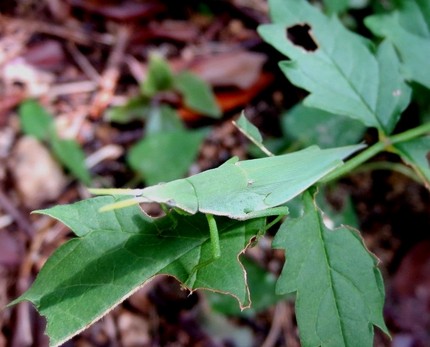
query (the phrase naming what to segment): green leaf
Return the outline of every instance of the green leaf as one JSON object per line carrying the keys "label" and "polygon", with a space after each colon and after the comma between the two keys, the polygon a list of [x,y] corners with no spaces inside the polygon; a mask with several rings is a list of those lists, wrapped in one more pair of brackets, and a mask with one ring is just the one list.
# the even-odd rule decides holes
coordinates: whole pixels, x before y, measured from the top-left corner
{"label": "green leaf", "polygon": [[406,77],[423,85],[430,89],[430,70],[426,68],[428,64],[428,58],[430,54],[430,5],[428,1],[424,0],[408,0],[402,2],[401,9],[390,14],[376,15],[370,16],[365,19],[366,26],[376,35],[386,38],[393,43],[399,53],[404,66],[403,67]]}
{"label": "green leaf", "polygon": [[299,104],[283,114],[281,120],[282,133],[294,140],[299,142],[304,147],[316,144],[322,148],[327,148],[344,146],[350,144],[359,142],[364,134],[365,128],[362,123],[355,120],[337,115],[317,109],[307,107],[302,104]]}
{"label": "green leaf", "polygon": [[[47,318],[47,333],[50,338],[50,346],[59,346],[100,318],[157,274],[169,274],[186,283],[193,267],[211,255],[210,239],[206,220],[203,215],[187,216],[175,215],[155,220],[148,219],[137,206],[108,212],[102,214],[98,212],[99,208],[114,201],[113,197],[99,197],[68,205],[58,206],[52,209],[37,211],[55,218],[72,228],[75,233],[81,237],[70,240],[55,251],[45,264],[31,288],[11,304],[15,304],[24,300],[31,301],[40,313]],[[237,260],[239,254],[264,225],[264,219],[256,219],[246,222],[231,221],[225,218],[217,218],[220,234],[222,257],[208,266],[201,268],[192,279],[192,290],[200,287],[225,292],[235,296],[242,306],[249,305],[249,296],[243,267]]]}
{"label": "green leaf", "polygon": [[[291,59],[280,63],[281,69],[292,83],[311,92],[304,102],[306,106],[318,108],[335,114],[347,116],[358,120],[370,127],[375,127],[388,134],[392,131],[401,111],[408,105],[410,97],[410,89],[404,82],[400,74],[398,59],[392,47],[386,43],[380,45],[376,56],[371,52],[369,43],[359,36],[347,30],[336,17],[327,18],[318,10],[305,1],[299,0],[292,0],[287,3],[281,0],[270,0],[272,17],[276,24],[259,26],[259,33],[265,40]],[[306,36],[308,43],[299,37]],[[315,45],[313,50],[309,41]]]}
{"label": "green leaf", "polygon": [[148,67],[147,76],[145,80],[141,85],[141,91],[146,97],[151,97],[158,93],[158,92],[167,90],[172,88],[173,84],[173,75],[169,65],[167,61],[161,56],[157,54],[151,54],[149,58],[149,63]]}
{"label": "green leaf", "polygon": [[249,309],[243,311],[238,307],[237,302],[233,297],[224,295],[214,292],[208,292],[206,295],[212,308],[217,311],[226,315],[243,316],[250,317],[261,311],[270,307],[286,297],[285,295],[277,295],[275,289],[277,278],[270,272],[263,268],[254,261],[244,256],[242,263],[246,270],[248,283],[252,305]]}
{"label": "green leaf", "polygon": [[55,135],[51,140],[51,145],[53,152],[58,160],[77,178],[86,185],[90,185],[91,181],[91,177],[89,172],[85,164],[85,155],[83,151],[77,142],[73,140],[60,139]]}
{"label": "green leaf", "polygon": [[263,140],[261,135],[257,127],[256,127],[250,122],[249,122],[244,113],[243,111],[241,115],[236,121],[233,121],[233,124],[237,127],[239,131],[243,134],[252,142],[264,153],[269,156],[270,156],[274,155],[263,145]]}
{"label": "green leaf", "polygon": [[159,105],[161,106],[152,107],[149,112],[145,130],[146,130],[146,134],[153,134],[163,132],[168,132],[172,131],[183,130],[184,128],[183,124],[177,112],[168,105]]}
{"label": "green leaf", "polygon": [[25,134],[33,136],[40,140],[47,140],[54,129],[54,125],[53,118],[37,101],[33,100],[26,100],[20,104],[19,109],[19,116],[22,129]]}
{"label": "green leaf", "polygon": [[170,181],[185,176],[191,165],[194,161],[198,153],[200,145],[205,135],[205,132],[199,131],[195,131],[177,130],[179,131],[157,133],[148,135],[130,149],[127,158],[128,163],[132,169],[139,173],[148,185],[152,185],[157,183]]}
{"label": "green leaf", "polygon": [[124,105],[113,107],[107,110],[105,116],[108,121],[123,124],[130,122],[134,120],[144,120],[147,116],[150,109],[150,101],[148,98],[141,96],[137,96],[129,99]]}
{"label": "green leaf", "polygon": [[348,9],[349,1],[350,0],[324,0],[324,5],[326,9],[329,14],[343,12],[347,10]]}
{"label": "green leaf", "polygon": [[416,172],[422,179],[429,190],[430,188],[430,136],[423,136],[425,137],[418,138],[405,142],[395,144],[396,149],[400,152],[402,159],[407,163],[411,165]]}
{"label": "green leaf", "polygon": [[211,88],[206,82],[190,72],[184,71],[175,76],[174,81],[175,88],[181,92],[184,98],[184,102],[186,106],[205,115],[215,118],[220,118],[222,114]]}
{"label": "green leaf", "polygon": [[276,288],[280,294],[296,292],[296,316],[303,346],[364,347],[373,347],[373,324],[387,332],[382,313],[384,298],[384,289],[381,275],[377,267],[377,260],[368,251],[358,233],[346,227],[330,230],[324,225],[322,214],[316,206],[310,193],[304,193],[304,213],[302,217],[285,221],[278,232],[272,247],[286,249],[286,262]]}

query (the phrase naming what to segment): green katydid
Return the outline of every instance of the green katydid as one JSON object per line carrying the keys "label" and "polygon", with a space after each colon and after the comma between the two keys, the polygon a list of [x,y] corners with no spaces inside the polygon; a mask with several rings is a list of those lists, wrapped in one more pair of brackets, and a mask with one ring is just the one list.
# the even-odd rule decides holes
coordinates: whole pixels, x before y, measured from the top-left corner
{"label": "green katydid", "polygon": [[315,145],[303,150],[288,154],[258,159],[239,161],[237,157],[232,158],[217,168],[213,169],[185,178],[140,189],[91,189],[92,194],[115,195],[133,195],[132,199],[123,200],[113,204],[105,206],[102,210],[108,210],[125,207],[133,204],[155,202],[181,212],[187,213],[192,215],[198,212],[205,214],[208,220],[213,259],[209,261],[198,265],[193,271],[219,258],[221,254],[218,231],[214,215],[227,217],[232,219],[243,220],[261,217],[274,216],[281,218],[289,212],[284,204],[308,188],[343,163],[342,160],[363,147],[363,144],[329,149],[320,149]]}

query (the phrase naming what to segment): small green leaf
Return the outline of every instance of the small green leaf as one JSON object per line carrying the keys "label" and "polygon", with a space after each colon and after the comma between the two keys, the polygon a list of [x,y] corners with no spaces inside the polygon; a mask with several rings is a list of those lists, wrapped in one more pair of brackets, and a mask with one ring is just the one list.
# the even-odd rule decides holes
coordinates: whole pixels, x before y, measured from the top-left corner
{"label": "small green leaf", "polygon": [[430,189],[430,136],[426,136],[424,137],[418,138],[405,142],[395,144],[396,149],[400,152],[403,160],[407,163],[411,165],[418,175],[422,178],[428,189]]}
{"label": "small green leaf", "polygon": [[315,204],[310,192],[304,194],[304,214],[299,218],[286,220],[278,231],[272,247],[286,249],[286,262],[277,286],[278,293],[282,294],[296,292],[296,316],[303,346],[369,347],[373,346],[373,324],[387,333],[382,313],[384,298],[384,289],[381,275],[377,267],[377,261],[373,255],[368,252],[359,233],[346,227],[330,230],[324,224],[322,214]]}
{"label": "small green leaf", "polygon": [[[272,16],[276,24],[259,26],[259,33],[264,39],[291,59],[280,63],[281,69],[292,83],[311,92],[304,102],[305,105],[321,109],[335,114],[347,116],[358,120],[367,126],[377,128],[389,135],[400,114],[409,103],[410,89],[403,81],[399,71],[400,65],[394,51],[385,43],[379,47],[377,57],[371,52],[369,43],[363,38],[347,30],[336,17],[327,18],[322,13],[305,1],[299,0],[292,0],[287,3],[281,0],[270,0]],[[297,41],[303,34],[307,39]],[[390,70],[385,67],[388,63]]]}
{"label": "small green leaf", "polygon": [[168,132],[180,130],[184,130],[184,127],[177,112],[168,105],[159,105],[161,106],[152,107],[149,112],[145,130],[147,135],[152,134],[163,132]]}
{"label": "small green leaf", "polygon": [[86,185],[90,185],[91,181],[91,177],[89,172],[85,164],[85,155],[83,151],[77,142],[73,140],[60,139],[55,135],[51,140],[51,145],[53,152],[59,161],[77,178]]}
{"label": "small green leaf", "polygon": [[142,120],[146,119],[150,109],[150,101],[148,98],[141,96],[137,96],[129,99],[124,105],[112,107],[106,111],[106,118],[108,121],[123,124],[136,120]]}
{"label": "small green leaf", "polygon": [[295,141],[299,141],[302,146],[305,147],[315,144],[322,148],[327,148],[344,146],[352,143],[356,143],[360,141],[366,129],[361,122],[317,109],[304,106],[303,104],[299,104],[283,114],[281,120],[281,126],[284,134]]}
{"label": "small green leaf", "polygon": [[164,58],[157,54],[150,54],[147,75],[146,79],[141,84],[141,91],[145,96],[150,97],[154,96],[158,92],[167,90],[172,88],[173,80],[173,75],[169,65]]}
{"label": "small green leaf", "polygon": [[336,13],[340,13],[345,11],[348,9],[349,1],[350,0],[324,0],[324,5],[326,9],[329,14]]}
{"label": "small green leaf", "polygon": [[54,125],[53,118],[37,101],[33,100],[27,100],[20,104],[19,109],[19,113],[20,121],[23,132],[36,138],[40,140],[47,140],[54,129]]}
{"label": "small green leaf", "polygon": [[186,106],[205,115],[215,118],[220,118],[222,114],[210,86],[204,81],[192,73],[184,71],[175,76],[174,81],[175,88],[181,92],[184,98],[184,102]]}
{"label": "small green leaf", "polygon": [[[71,205],[65,205],[38,212],[55,218],[74,229],[75,233],[81,237],[70,240],[55,251],[45,264],[31,288],[11,304],[15,304],[24,300],[31,301],[40,313],[47,318],[47,331],[51,346],[58,346],[86,328],[95,321],[100,318],[157,274],[168,274],[186,282],[193,268],[202,259],[206,259],[211,256],[210,239],[206,220],[203,215],[189,216],[174,215],[156,220],[149,220],[137,206],[103,213],[97,212],[100,208],[114,201],[113,197],[100,197],[82,201]],[[237,260],[240,253],[264,225],[264,219],[256,219],[245,222],[238,222],[223,218],[217,218],[223,257],[199,270],[193,281],[193,289],[200,287],[225,292],[236,297],[242,306],[249,305],[249,296],[244,269]]]}
{"label": "small green leaf", "polygon": [[148,185],[152,185],[157,183],[170,181],[174,179],[181,178],[186,174],[198,153],[200,145],[205,135],[205,132],[194,131],[178,130],[171,132],[166,132],[150,134],[143,139],[131,148],[127,156],[127,160],[132,169],[139,173]]}
{"label": "small green leaf", "polygon": [[407,0],[402,2],[401,9],[390,14],[368,16],[365,20],[366,26],[376,35],[384,37],[391,41],[399,52],[403,64],[404,72],[407,78],[416,81],[430,89],[430,70],[426,68],[430,54],[430,6],[428,1]]}
{"label": "small green leaf", "polygon": [[266,155],[270,156],[274,155],[263,145],[263,140],[261,135],[257,127],[256,127],[250,122],[249,122],[244,113],[243,111],[241,115],[236,121],[233,121],[233,124],[237,127],[239,131],[243,134],[258,147],[261,151],[265,153]]}

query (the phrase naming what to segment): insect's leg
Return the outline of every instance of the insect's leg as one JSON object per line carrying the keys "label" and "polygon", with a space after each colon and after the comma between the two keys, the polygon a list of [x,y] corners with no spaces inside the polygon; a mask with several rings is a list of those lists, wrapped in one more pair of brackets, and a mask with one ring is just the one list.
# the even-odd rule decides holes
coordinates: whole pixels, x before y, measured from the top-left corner
{"label": "insect's leg", "polygon": [[160,204],[160,206],[162,210],[172,223],[172,227],[171,225],[170,229],[175,229],[178,223],[177,219],[172,212],[172,211],[169,207],[164,204]]}
{"label": "insect's leg", "polygon": [[286,206],[277,206],[279,207],[275,207],[260,211],[255,211],[251,212],[246,215],[246,219],[251,219],[264,217],[273,216],[279,216],[273,220],[273,221],[266,225],[263,232],[264,232],[277,223],[285,216],[289,213],[288,207]]}
{"label": "insect's leg", "polygon": [[286,206],[277,206],[279,207],[275,207],[264,210],[259,211],[255,211],[247,213],[246,216],[245,220],[263,217],[274,216],[280,216],[281,218],[289,213],[288,207]]}
{"label": "insect's leg", "polygon": [[206,217],[208,221],[210,235],[211,243],[212,250],[213,260],[220,258],[221,254],[220,244],[218,228],[217,227],[216,221],[213,215],[207,214],[206,213]]}
{"label": "insect's leg", "polygon": [[221,253],[219,235],[218,227],[217,226],[216,221],[213,215],[209,214],[205,214],[206,217],[208,222],[209,228],[211,245],[212,249],[212,258],[206,261],[202,262],[198,264],[193,268],[191,272],[190,277],[194,274],[200,269],[208,265],[221,257]]}

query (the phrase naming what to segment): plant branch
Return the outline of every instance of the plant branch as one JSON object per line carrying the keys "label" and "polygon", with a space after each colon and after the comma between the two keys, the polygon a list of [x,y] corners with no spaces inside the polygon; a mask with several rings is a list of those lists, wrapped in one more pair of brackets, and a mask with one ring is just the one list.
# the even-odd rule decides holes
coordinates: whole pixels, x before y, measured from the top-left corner
{"label": "plant branch", "polygon": [[425,134],[430,132],[430,123],[427,123],[406,131],[402,133],[391,136],[381,139],[376,143],[363,151],[348,161],[343,165],[325,177],[321,182],[326,183],[333,180],[338,179],[343,176],[349,173],[357,167],[369,159],[373,157],[377,154],[385,150],[390,149],[390,151],[396,152],[394,148],[390,148],[394,144],[411,140],[417,137]]}

